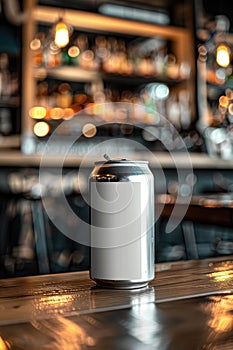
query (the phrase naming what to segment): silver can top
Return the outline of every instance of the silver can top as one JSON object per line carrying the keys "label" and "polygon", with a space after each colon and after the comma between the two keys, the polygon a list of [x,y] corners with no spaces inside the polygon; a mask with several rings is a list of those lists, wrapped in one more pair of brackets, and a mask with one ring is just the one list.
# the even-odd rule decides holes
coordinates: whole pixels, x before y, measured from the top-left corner
{"label": "silver can top", "polygon": [[128,165],[132,166],[133,165],[143,164],[147,164],[150,162],[143,160],[129,160],[122,158],[124,159],[111,159],[104,161],[97,161],[96,160],[95,165],[109,165],[107,164],[114,165]]}

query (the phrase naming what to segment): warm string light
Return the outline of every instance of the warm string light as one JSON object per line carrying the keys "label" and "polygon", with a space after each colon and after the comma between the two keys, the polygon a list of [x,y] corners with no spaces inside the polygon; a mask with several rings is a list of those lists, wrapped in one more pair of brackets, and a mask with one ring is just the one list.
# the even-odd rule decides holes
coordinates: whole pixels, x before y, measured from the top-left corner
{"label": "warm string light", "polygon": [[219,66],[224,67],[228,67],[230,63],[230,57],[231,53],[230,49],[227,45],[223,44],[221,44],[217,47],[216,58],[216,62],[217,62]]}
{"label": "warm string light", "polygon": [[55,30],[55,32],[54,41],[57,47],[62,48],[68,45],[70,37],[70,32],[69,28],[66,24],[61,18],[56,25]]}
{"label": "warm string light", "polygon": [[49,134],[50,129],[50,125],[49,127],[48,123],[41,121],[42,122],[37,122],[34,126],[33,130],[35,135],[39,137],[44,137]]}

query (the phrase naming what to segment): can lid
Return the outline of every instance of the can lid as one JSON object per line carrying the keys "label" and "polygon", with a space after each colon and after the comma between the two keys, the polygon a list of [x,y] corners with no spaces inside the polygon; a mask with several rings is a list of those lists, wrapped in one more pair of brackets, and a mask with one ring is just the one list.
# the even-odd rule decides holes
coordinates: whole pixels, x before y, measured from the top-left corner
{"label": "can lid", "polygon": [[108,154],[105,153],[103,156],[106,160],[104,161],[99,161],[95,162],[95,165],[103,165],[107,164],[116,165],[133,165],[144,164],[148,164],[148,161],[136,160],[137,161],[129,160],[125,159],[127,158],[111,159]]}
{"label": "can lid", "polygon": [[117,165],[134,165],[143,164],[147,164],[150,162],[143,160],[128,160],[124,158],[119,158],[121,159],[111,159],[104,161],[97,161],[96,160],[95,165],[102,165],[106,164]]}

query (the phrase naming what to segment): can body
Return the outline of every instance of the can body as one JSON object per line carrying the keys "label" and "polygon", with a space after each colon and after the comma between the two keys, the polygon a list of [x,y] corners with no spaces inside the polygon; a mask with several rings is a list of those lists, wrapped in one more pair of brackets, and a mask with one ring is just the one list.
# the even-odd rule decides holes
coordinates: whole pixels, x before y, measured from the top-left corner
{"label": "can body", "polygon": [[90,277],[99,285],[107,287],[129,289],[143,287],[147,285],[154,277],[154,180],[153,175],[149,169],[148,162],[140,161],[131,161],[123,160],[117,161],[111,160],[106,162],[97,162],[89,178],[90,230],[91,259],[90,272]]}

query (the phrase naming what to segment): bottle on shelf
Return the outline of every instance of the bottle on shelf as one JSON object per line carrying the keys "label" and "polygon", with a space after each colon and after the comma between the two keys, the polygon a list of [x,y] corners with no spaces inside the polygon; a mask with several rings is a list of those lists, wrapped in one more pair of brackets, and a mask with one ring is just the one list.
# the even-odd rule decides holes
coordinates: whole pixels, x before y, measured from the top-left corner
{"label": "bottle on shelf", "polygon": [[2,99],[10,97],[11,93],[11,74],[9,70],[9,58],[7,53],[1,53],[0,56],[0,98]]}
{"label": "bottle on shelf", "polygon": [[7,53],[3,52],[4,53],[0,53],[0,134],[4,136],[8,136],[13,133],[14,133],[17,127],[17,114],[16,109],[18,106],[19,98],[18,100],[19,80],[17,72],[11,72],[9,67],[10,67],[9,61],[11,58]]}

